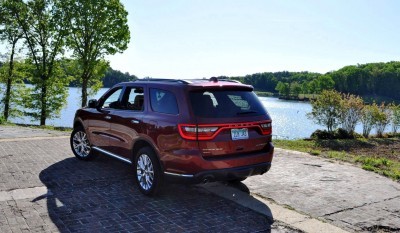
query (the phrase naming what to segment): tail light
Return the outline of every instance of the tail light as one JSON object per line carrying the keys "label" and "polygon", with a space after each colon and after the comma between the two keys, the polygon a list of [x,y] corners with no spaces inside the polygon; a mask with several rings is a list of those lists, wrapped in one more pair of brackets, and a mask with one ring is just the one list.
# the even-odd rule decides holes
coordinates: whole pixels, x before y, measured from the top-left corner
{"label": "tail light", "polygon": [[272,123],[270,122],[264,122],[266,123],[262,123],[260,124],[262,133],[264,135],[268,135],[272,134]]}
{"label": "tail light", "polygon": [[209,140],[214,138],[219,128],[218,126],[202,126],[192,125],[180,124],[179,126],[179,130],[180,134],[184,139],[195,140]]}
{"label": "tail light", "polygon": [[234,123],[227,124],[209,125],[183,124],[178,125],[179,132],[182,138],[190,140],[211,140],[215,138],[221,130],[228,129],[253,128],[257,128],[259,132],[263,135],[270,135],[272,132],[272,128],[271,121],[263,121],[261,122],[256,122]]}

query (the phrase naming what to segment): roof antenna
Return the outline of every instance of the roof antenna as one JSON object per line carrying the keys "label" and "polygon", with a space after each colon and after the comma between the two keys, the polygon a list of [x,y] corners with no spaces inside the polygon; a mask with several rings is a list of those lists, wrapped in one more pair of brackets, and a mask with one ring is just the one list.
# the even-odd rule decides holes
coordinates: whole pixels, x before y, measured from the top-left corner
{"label": "roof antenna", "polygon": [[218,80],[217,77],[212,77],[208,80],[213,82],[215,83],[219,81]]}

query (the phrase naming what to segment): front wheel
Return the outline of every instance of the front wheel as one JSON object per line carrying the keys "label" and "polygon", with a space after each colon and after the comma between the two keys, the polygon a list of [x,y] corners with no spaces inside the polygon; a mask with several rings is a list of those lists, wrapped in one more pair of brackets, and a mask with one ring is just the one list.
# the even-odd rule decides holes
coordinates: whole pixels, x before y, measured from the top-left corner
{"label": "front wheel", "polygon": [[141,192],[146,195],[151,196],[155,195],[159,189],[161,185],[162,181],[161,171],[159,163],[157,158],[154,152],[151,148],[147,147],[143,147],[136,153],[134,163],[133,162],[134,170],[135,180]]}
{"label": "front wheel", "polygon": [[74,154],[78,159],[83,160],[89,160],[93,158],[93,152],[85,130],[81,127],[76,127],[71,134],[70,141],[71,148]]}

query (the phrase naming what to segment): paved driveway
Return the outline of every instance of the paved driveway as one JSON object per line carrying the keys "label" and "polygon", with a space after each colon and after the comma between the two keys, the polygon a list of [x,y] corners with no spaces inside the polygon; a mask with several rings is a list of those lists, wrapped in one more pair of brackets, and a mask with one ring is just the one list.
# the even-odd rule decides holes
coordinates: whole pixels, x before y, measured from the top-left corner
{"label": "paved driveway", "polygon": [[252,193],[271,199],[281,205],[286,205],[313,217],[318,218],[350,231],[373,232],[400,232],[400,183],[350,164],[337,162],[309,155],[305,153],[276,149],[272,169],[261,177],[251,177],[243,181]]}
{"label": "paved driveway", "polygon": [[[129,166],[101,155],[93,161],[89,162],[80,161],[74,158],[70,150],[68,138],[37,138],[33,140],[20,140],[14,141],[9,138],[0,141],[0,232],[137,232],[270,232],[271,224],[271,219],[247,208],[213,194],[198,186],[169,185],[165,187],[165,191],[157,198],[149,198],[142,195],[133,183]],[[295,232],[289,228],[276,223],[272,227],[274,232]]]}

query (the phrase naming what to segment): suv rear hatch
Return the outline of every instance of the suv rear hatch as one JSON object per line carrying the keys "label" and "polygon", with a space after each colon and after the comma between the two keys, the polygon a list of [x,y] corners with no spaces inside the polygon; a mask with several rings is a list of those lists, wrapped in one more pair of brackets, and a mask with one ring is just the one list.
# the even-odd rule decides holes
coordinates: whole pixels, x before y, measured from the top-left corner
{"label": "suv rear hatch", "polygon": [[203,88],[190,91],[189,96],[193,114],[196,120],[196,124],[183,124],[179,125],[180,134],[184,138],[191,140],[197,140],[200,151],[205,159],[220,159],[227,157],[243,156],[257,154],[263,151],[268,152],[271,139],[271,120],[267,112],[249,86],[239,87],[227,89],[215,88]]}

